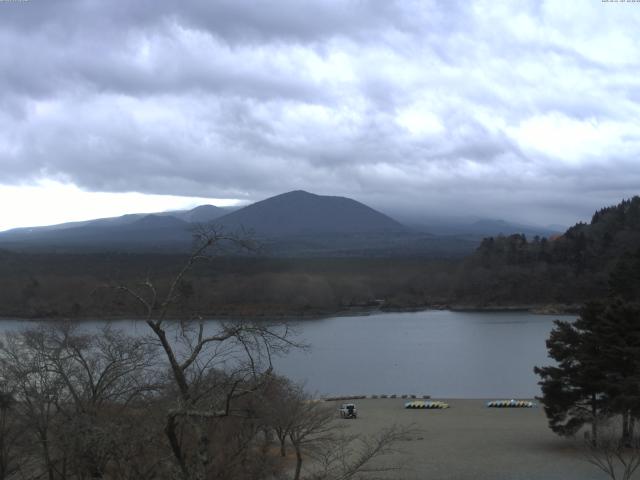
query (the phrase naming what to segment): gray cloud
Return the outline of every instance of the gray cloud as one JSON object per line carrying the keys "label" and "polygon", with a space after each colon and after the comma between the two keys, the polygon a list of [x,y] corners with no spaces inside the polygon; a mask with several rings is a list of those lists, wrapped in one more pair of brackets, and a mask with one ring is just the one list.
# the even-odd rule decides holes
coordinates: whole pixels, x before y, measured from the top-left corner
{"label": "gray cloud", "polygon": [[635,5],[527,1],[515,8],[493,2],[411,1],[196,1],[192,2],[154,1],[32,0],[25,2],[0,2],[0,161],[3,185],[56,177],[91,190],[258,199],[295,188],[351,196],[390,211],[411,209],[428,213],[475,214],[546,223],[574,221],[598,207],[637,193],[640,165],[639,51],[634,47],[640,11]]}

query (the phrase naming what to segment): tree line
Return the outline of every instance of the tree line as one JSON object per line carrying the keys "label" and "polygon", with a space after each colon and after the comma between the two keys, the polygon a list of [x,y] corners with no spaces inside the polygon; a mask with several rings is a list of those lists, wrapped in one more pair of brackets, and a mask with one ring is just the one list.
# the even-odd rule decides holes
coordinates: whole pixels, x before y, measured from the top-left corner
{"label": "tree line", "polygon": [[620,259],[640,249],[640,197],[636,196],[617,205],[599,210],[593,216],[590,223],[579,223],[570,228],[562,235],[550,238],[530,237],[520,234],[485,238],[474,254],[463,261],[459,271],[467,274],[458,276],[452,285],[452,297],[463,303],[492,306],[508,305],[563,304],[581,304],[593,298],[603,298],[608,295],[609,275]]}
{"label": "tree line", "polygon": [[[176,319],[186,307],[205,316],[298,316],[325,315],[352,308],[368,308],[376,305],[381,298],[389,305],[400,308],[425,306],[432,303],[444,303],[448,298],[450,279],[456,275],[457,264],[453,261],[439,261],[420,259],[281,259],[248,257],[218,257],[196,265],[183,280],[181,287],[184,291],[183,304],[173,306],[167,315]],[[144,315],[143,309],[132,299],[104,286],[135,282],[138,278],[147,276],[160,288],[168,288],[174,271],[185,261],[185,256],[161,255],[105,254],[51,255],[8,252],[0,253],[0,316],[26,318],[92,318],[139,317]]]}

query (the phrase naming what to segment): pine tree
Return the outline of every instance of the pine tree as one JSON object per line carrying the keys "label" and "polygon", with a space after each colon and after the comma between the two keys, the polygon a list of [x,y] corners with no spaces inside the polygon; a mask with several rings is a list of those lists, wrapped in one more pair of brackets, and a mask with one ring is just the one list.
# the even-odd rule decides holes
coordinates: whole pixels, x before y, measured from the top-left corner
{"label": "pine tree", "polygon": [[572,436],[586,424],[591,424],[593,443],[597,440],[597,421],[618,414],[622,420],[622,440],[626,441],[631,438],[635,419],[640,417],[640,306],[635,303],[626,302],[619,298],[610,298],[604,302],[593,302],[585,305],[575,323],[556,321],[547,344],[550,357],[557,361],[557,366],[534,368],[535,373],[541,376],[542,400],[551,430],[561,435]]}
{"label": "pine tree", "polygon": [[586,424],[590,424],[592,429],[592,440],[597,438],[596,420],[608,406],[605,386],[606,382],[600,361],[600,343],[594,331],[598,319],[604,308],[602,304],[590,303],[582,309],[580,318],[573,322],[555,320],[555,326],[546,342],[550,357],[557,361],[557,366],[535,367],[534,372],[541,377],[540,385],[543,395],[541,399],[551,428],[554,432],[564,436],[572,436]]}
{"label": "pine tree", "polygon": [[609,279],[610,296],[615,297],[620,297],[627,301],[636,301],[640,300],[640,249],[633,254],[627,253],[620,258],[611,272]]}
{"label": "pine tree", "polygon": [[601,343],[600,362],[606,375],[605,387],[609,401],[608,409],[613,413],[618,414],[622,417],[622,440],[627,443],[631,437],[635,419],[640,417],[640,308],[637,304],[626,302],[620,299],[611,299],[599,318],[598,327],[598,337]]}

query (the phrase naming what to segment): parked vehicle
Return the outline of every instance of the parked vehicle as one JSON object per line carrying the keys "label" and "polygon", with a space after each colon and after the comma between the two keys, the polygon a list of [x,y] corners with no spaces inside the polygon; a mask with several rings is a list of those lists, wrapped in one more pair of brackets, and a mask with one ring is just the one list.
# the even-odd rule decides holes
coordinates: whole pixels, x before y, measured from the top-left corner
{"label": "parked vehicle", "polygon": [[339,410],[341,418],[346,418],[344,419],[353,418],[353,419],[357,418],[357,410],[355,404],[351,403],[344,403],[346,404],[342,404]]}

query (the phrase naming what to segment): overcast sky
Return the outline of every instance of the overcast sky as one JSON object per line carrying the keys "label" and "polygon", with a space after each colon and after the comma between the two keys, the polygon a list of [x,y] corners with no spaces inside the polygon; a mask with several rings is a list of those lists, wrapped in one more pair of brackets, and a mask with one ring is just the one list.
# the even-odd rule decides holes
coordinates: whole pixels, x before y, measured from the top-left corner
{"label": "overcast sky", "polygon": [[266,1],[215,0],[45,0],[1,1],[0,9],[0,229],[138,211],[180,208],[206,202],[221,204],[252,201],[294,189],[352,197],[391,214],[406,209],[432,214],[475,215],[541,224],[570,224],[589,217],[593,210],[639,193],[640,179],[640,3],[565,0],[551,1],[272,0]]}

